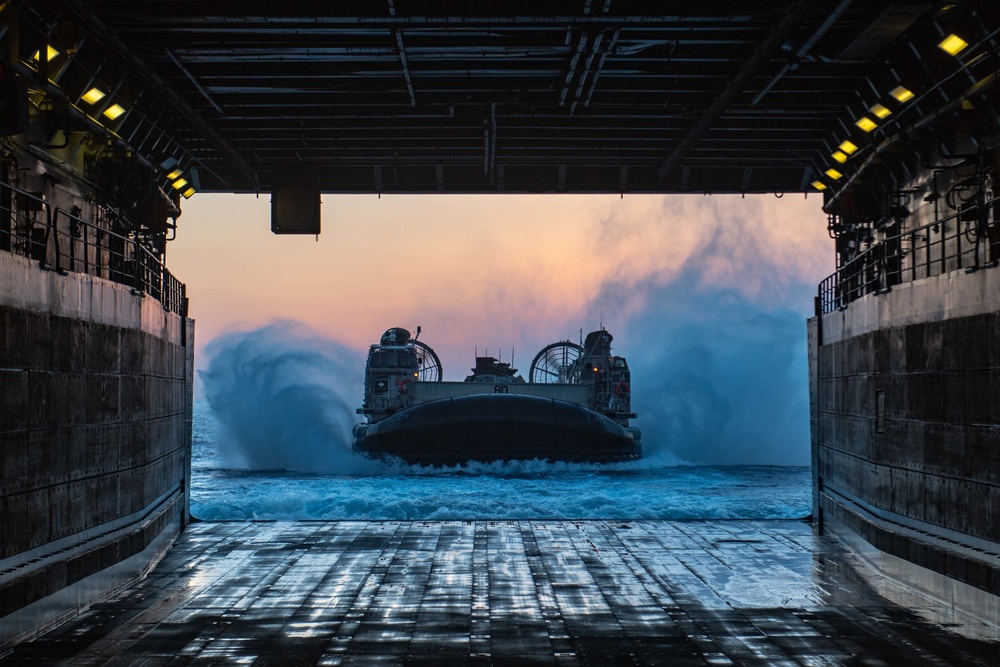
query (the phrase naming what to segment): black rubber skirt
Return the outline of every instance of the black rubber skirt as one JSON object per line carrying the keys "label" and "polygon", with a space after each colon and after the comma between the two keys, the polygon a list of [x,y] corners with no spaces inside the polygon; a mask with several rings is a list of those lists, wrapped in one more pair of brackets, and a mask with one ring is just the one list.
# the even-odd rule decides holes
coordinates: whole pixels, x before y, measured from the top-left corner
{"label": "black rubber skirt", "polygon": [[355,427],[353,448],[357,452],[376,457],[395,456],[407,462],[429,465],[454,465],[474,461],[537,459],[578,462],[606,462],[632,460],[641,457],[640,435],[638,429],[623,426],[596,412],[572,403],[533,396],[502,394],[480,394],[432,401],[409,408],[373,424],[360,424]]}

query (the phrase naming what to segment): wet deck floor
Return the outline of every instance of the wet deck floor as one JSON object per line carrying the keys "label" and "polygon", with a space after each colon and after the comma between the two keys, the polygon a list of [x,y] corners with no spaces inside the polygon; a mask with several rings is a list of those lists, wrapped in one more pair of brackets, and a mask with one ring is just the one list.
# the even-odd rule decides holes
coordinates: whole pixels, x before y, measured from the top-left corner
{"label": "wet deck floor", "polygon": [[[4,664],[208,664],[353,665],[357,664],[514,665],[862,664],[866,665],[999,664],[1000,648],[994,627],[956,620],[948,611],[876,576],[833,539],[814,536],[810,525],[798,522],[525,521],[425,522],[374,522],[201,523],[192,525],[148,578],[116,597],[5,656]],[[876,594],[873,584],[908,606],[899,606]]]}

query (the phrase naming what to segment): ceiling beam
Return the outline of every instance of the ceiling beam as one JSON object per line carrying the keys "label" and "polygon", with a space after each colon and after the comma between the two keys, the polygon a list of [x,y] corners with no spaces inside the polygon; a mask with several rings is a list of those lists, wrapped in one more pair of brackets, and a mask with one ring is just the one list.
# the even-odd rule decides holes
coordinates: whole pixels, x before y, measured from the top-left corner
{"label": "ceiling beam", "polygon": [[662,184],[667,181],[673,168],[677,165],[690,148],[694,146],[728,107],[738,94],[747,88],[753,78],[798,25],[815,3],[815,0],[800,0],[783,15],[781,20],[745,62],[736,75],[720,93],[712,104],[691,128],[689,132],[678,144],[660,167],[658,175]]}

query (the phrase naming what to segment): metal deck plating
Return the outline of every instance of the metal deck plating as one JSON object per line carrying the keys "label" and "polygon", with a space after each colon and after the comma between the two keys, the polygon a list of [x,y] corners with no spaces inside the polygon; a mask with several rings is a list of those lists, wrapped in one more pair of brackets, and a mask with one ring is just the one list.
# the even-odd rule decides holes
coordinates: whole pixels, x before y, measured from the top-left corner
{"label": "metal deck plating", "polygon": [[808,524],[792,521],[661,522],[657,521],[470,521],[422,522],[199,523],[191,526],[147,580],[6,656],[5,664],[25,665],[64,659],[73,664],[185,664],[199,660],[230,664],[563,664],[567,665],[746,664],[996,664],[998,628],[956,616],[946,608],[876,575],[832,538],[816,537]]}

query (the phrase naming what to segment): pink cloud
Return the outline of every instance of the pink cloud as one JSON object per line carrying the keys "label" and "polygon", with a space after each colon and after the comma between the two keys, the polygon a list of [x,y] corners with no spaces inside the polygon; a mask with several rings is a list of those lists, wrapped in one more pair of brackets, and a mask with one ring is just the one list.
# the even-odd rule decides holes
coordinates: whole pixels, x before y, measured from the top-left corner
{"label": "pink cloud", "polygon": [[[753,300],[782,299],[790,284],[822,279],[833,259],[818,198],[663,196],[400,196],[325,196],[322,233],[318,242],[311,237],[277,237],[270,234],[268,196],[199,195],[186,203],[177,240],[169,246],[168,265],[188,285],[199,338],[203,342],[235,328],[248,328],[279,319],[298,320],[362,352],[386,327],[423,325],[425,339],[441,354],[448,376],[464,374],[472,361],[473,347],[515,350],[524,370],[537,348],[599,325],[602,306],[609,317],[642,311],[645,295],[637,286],[670,284],[697,262],[700,279],[713,287],[728,287]],[[617,285],[617,303],[599,303],[609,284]]]}

